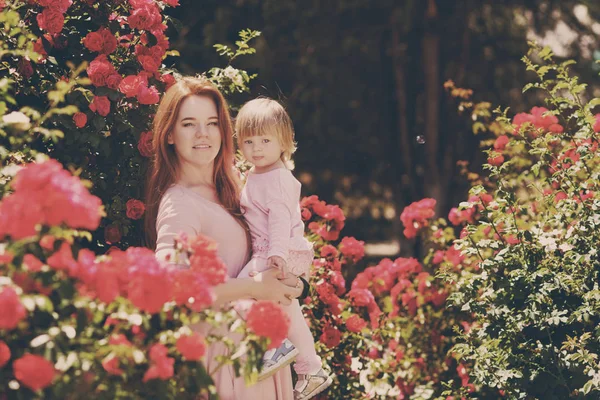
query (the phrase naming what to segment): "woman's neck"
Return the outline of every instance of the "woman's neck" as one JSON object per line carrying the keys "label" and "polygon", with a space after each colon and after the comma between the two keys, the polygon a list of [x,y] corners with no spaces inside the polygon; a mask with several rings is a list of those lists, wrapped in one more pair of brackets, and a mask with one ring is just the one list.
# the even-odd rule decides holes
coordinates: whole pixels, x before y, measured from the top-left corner
{"label": "woman's neck", "polygon": [[204,166],[183,165],[178,176],[177,183],[186,187],[205,186],[214,187],[213,174],[214,169],[214,165],[212,164]]}

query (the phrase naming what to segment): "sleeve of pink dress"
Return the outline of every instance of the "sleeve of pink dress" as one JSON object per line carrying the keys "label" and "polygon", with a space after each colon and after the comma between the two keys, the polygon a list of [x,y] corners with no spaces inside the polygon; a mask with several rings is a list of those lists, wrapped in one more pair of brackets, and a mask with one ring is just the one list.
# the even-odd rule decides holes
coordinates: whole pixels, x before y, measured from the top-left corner
{"label": "sleeve of pink dress", "polygon": [[279,256],[286,260],[288,259],[288,251],[290,248],[290,244],[292,221],[292,212],[298,205],[299,200],[296,195],[295,184],[291,174],[278,173],[274,181],[264,187],[267,192],[268,224],[268,235],[270,243],[270,247],[268,257],[275,256]]}
{"label": "sleeve of pink dress", "polygon": [[[172,252],[173,239],[182,231],[190,235],[201,233],[217,241],[219,255],[228,267],[230,277],[235,278],[248,259],[247,237],[245,231],[231,215],[220,205],[209,201],[190,189],[175,185],[165,193],[159,207],[156,226],[157,232],[157,256],[160,260]],[[216,359],[219,355],[228,355],[226,348],[219,342],[207,348],[204,365],[211,374],[221,400],[293,400],[293,387],[290,367],[286,367],[271,377],[252,386],[246,386],[243,377],[236,378],[232,366],[226,365],[216,370],[219,363]],[[192,327],[204,336],[207,332],[208,326]],[[221,335],[229,334],[224,326]],[[239,337],[231,336],[232,340],[239,340]]]}

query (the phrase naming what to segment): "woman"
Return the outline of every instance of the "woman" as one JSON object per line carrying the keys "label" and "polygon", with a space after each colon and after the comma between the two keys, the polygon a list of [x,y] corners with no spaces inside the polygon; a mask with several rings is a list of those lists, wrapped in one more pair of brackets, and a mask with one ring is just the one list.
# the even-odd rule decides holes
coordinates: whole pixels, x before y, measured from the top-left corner
{"label": "woman", "polygon": [[[249,259],[248,228],[240,212],[239,189],[233,170],[233,132],[227,104],[221,93],[208,80],[188,77],[180,80],[167,91],[160,102],[154,121],[153,148],[155,155],[147,191],[147,209],[145,229],[149,246],[156,248],[157,257],[163,259],[173,252],[174,239],[181,231],[191,236],[201,233],[218,242],[218,254],[228,267],[229,277],[235,278]],[[223,346],[215,345],[207,352],[206,367],[211,373],[221,400],[263,399],[270,400],[289,400],[294,399],[290,367],[283,369],[272,377],[247,388],[242,378],[235,378],[232,366],[225,366],[214,372],[217,363],[213,358],[225,351]],[[276,273],[265,273],[253,279],[231,279],[215,288],[216,304],[221,305],[237,299],[250,298],[274,301],[286,305],[302,293],[302,285],[295,280],[283,283],[277,281]]]}

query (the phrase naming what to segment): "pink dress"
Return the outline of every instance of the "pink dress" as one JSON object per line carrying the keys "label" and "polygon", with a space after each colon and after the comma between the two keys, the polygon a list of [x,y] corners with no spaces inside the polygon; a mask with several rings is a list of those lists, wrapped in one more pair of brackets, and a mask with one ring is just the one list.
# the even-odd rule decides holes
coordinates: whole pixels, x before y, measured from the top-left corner
{"label": "pink dress", "polygon": [[312,244],[304,236],[304,226],[299,205],[301,188],[301,184],[287,168],[279,168],[263,173],[250,173],[241,196],[241,204],[244,216],[250,228],[252,239],[253,257],[249,265],[244,270],[250,269],[262,272],[265,268],[263,261],[272,256],[278,256],[287,261],[289,271],[295,275],[308,275],[314,256]]}
{"label": "pink dress", "polygon": [[[301,184],[287,168],[279,168],[263,173],[249,173],[241,198],[241,206],[251,231],[253,250],[253,257],[237,276],[246,277],[253,271],[262,272],[268,269],[267,258],[277,255],[286,261],[291,274],[308,276],[314,257],[312,245],[304,236],[304,224],[301,217],[300,204]],[[297,374],[308,374],[319,370],[322,366],[321,359],[316,353],[314,339],[303,315],[298,301],[294,300],[290,306],[281,306],[291,320],[288,337],[299,352],[294,368]],[[251,302],[238,302],[237,310],[243,314]]]}
{"label": "pink dress", "polygon": [[[177,184],[169,188],[161,200],[159,207],[156,225],[157,233],[156,255],[160,259],[165,259],[167,255],[173,253],[173,240],[179,232],[184,232],[191,236],[201,233],[215,240],[218,244],[218,254],[228,267],[229,276],[235,278],[244,266],[249,256],[246,235],[243,228],[236,221],[221,205],[208,200],[193,190]],[[220,400],[293,400],[293,387],[290,367],[284,368],[273,376],[250,387],[245,386],[243,378],[236,378],[232,366],[226,365],[211,374],[217,388]],[[223,345],[215,344],[208,349],[204,364],[209,372],[214,370],[218,363],[214,357],[227,353]]]}

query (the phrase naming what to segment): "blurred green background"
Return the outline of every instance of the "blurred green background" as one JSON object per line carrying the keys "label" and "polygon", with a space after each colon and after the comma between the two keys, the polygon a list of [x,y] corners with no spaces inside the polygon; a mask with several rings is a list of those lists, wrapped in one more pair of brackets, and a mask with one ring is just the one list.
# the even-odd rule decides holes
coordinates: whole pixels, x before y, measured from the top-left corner
{"label": "blurred green background", "polygon": [[405,206],[424,197],[436,198],[438,216],[447,216],[449,209],[466,199],[467,184],[455,162],[467,160],[471,170],[480,171],[486,156],[478,149],[482,135],[474,135],[470,125],[457,111],[457,101],[444,92],[443,83],[450,78],[457,86],[473,89],[475,100],[511,108],[510,115],[544,103],[534,90],[522,95],[522,86],[533,78],[519,59],[527,52],[529,39],[549,45],[557,56],[577,60],[574,70],[589,84],[587,96],[600,96],[597,61],[600,57],[600,1],[545,1],[407,0],[401,1],[345,0],[303,1],[281,0],[180,0],[181,5],[169,13],[180,22],[179,29],[168,32],[174,47],[182,56],[171,60],[183,74],[194,74],[224,63],[212,47],[215,43],[233,44],[240,30],[247,28],[261,31],[263,35],[253,42],[258,54],[237,59],[235,66],[259,75],[251,84],[252,92],[229,100],[238,105],[260,94],[278,99],[285,105],[294,121],[298,146],[295,175],[302,181],[304,195],[316,194],[325,201],[342,205],[347,215],[347,225],[342,233],[367,242],[370,257],[414,254],[414,243],[403,241],[399,214]]}

